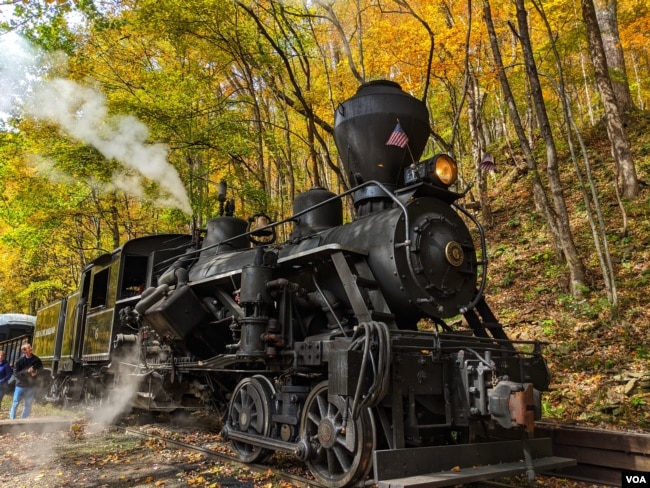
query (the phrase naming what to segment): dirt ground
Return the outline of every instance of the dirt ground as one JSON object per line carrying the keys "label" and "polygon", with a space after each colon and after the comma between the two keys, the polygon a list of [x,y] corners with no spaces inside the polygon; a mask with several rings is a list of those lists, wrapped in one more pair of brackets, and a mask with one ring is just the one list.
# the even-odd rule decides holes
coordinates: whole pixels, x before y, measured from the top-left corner
{"label": "dirt ground", "polygon": [[[103,426],[92,422],[83,417],[72,418],[50,417],[51,423],[60,426],[58,430],[51,432],[35,432],[21,431],[6,432],[7,424],[21,421],[9,421],[6,407],[0,410],[0,487],[5,488],[125,488],[167,488],[196,487],[209,488],[226,487],[249,488],[288,488],[293,485],[279,480],[273,470],[262,473],[253,472],[241,465],[220,462],[209,459],[204,455],[183,450],[159,440],[124,431],[113,426]],[[551,478],[540,478],[535,484],[535,488],[600,488],[595,485]],[[51,411],[43,411],[37,406],[31,420],[35,423],[46,420]],[[149,432],[165,429],[164,424],[140,425]],[[203,435],[198,428],[196,437]]]}
{"label": "dirt ground", "polygon": [[[208,459],[203,455],[183,450],[156,439],[146,437],[114,427],[94,423],[82,415],[75,418],[48,417],[52,412],[36,406],[30,422],[37,423],[50,419],[50,427],[55,426],[58,430],[50,432],[31,431],[33,426],[24,426],[24,431],[16,430],[13,424],[22,425],[20,420],[8,421],[7,404],[6,398],[0,411],[0,488],[67,488],[72,486],[82,488],[130,488],[161,487],[165,488],[234,486],[241,487],[263,486],[255,483],[269,477],[253,473],[240,466],[231,466]],[[281,487],[280,483],[267,483],[263,485]]]}
{"label": "dirt ground", "polygon": [[192,486],[206,486],[201,481],[202,472],[214,470],[216,464],[206,461],[203,456],[154,444],[150,440],[110,428],[101,428],[86,425],[82,430],[75,430],[73,423],[73,428],[67,431],[47,433],[35,433],[27,432],[0,435],[0,486],[8,488],[25,488],[37,486],[41,488],[77,487],[98,488],[161,487],[170,488]]}
{"label": "dirt ground", "polygon": [[[191,453],[162,445],[133,434],[129,434],[110,428],[93,429],[91,425],[85,430],[75,434],[73,430],[39,434],[35,433],[0,434],[0,486],[7,488],[65,488],[73,486],[81,488],[142,488],[159,487],[170,488],[193,487],[210,487],[267,488],[292,486],[276,480],[271,472],[261,475],[206,459],[203,455]],[[596,486],[562,480],[538,480],[537,486],[576,488],[584,488]]]}

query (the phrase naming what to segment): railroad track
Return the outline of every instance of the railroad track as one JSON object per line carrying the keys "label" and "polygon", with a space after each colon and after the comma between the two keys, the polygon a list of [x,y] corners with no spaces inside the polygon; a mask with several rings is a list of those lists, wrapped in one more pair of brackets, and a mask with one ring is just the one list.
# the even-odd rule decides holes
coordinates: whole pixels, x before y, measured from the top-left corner
{"label": "railroad track", "polygon": [[[260,464],[248,464],[242,463],[234,456],[221,451],[196,445],[182,441],[166,436],[143,431],[128,427],[118,426],[116,427],[127,433],[140,436],[164,441],[167,445],[174,446],[178,448],[203,454],[210,460],[218,461],[241,467],[253,472],[264,473],[268,471],[269,466]],[[278,469],[275,473],[275,477],[280,480],[290,483],[294,486],[301,487],[326,488],[314,480],[287,472]]]}
{"label": "railroad track", "polygon": [[[553,445],[553,455],[571,458],[578,460],[578,465],[557,471],[542,474],[553,478],[568,479],[608,486],[621,486],[621,471],[650,471],[650,434],[607,430],[546,422],[538,422],[536,426],[536,437],[550,437]],[[269,465],[243,464],[234,457],[220,450],[199,446],[163,435],[145,432],[129,427],[120,427],[127,432],[146,437],[160,439],[172,446],[201,453],[208,458],[237,466],[245,467],[254,472],[264,473],[269,470]],[[321,487],[315,480],[273,467],[276,478],[300,487]],[[521,486],[522,481],[518,479],[474,483],[467,485],[474,488],[485,487],[516,487]]]}

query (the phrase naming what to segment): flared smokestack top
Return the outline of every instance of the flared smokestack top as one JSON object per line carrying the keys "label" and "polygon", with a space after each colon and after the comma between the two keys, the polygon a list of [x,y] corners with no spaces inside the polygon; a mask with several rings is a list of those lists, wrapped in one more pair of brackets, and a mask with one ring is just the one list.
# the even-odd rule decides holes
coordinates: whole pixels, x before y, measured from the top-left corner
{"label": "flared smokestack top", "polygon": [[[335,116],[334,136],[341,160],[352,184],[359,184],[366,181],[375,180],[383,184],[393,191],[403,185],[403,169],[418,161],[424,149],[430,133],[429,114],[425,104],[402,90],[399,84],[384,79],[361,84],[356,94],[338,107]],[[377,187],[363,189],[355,195],[355,207],[379,198],[382,194]]]}

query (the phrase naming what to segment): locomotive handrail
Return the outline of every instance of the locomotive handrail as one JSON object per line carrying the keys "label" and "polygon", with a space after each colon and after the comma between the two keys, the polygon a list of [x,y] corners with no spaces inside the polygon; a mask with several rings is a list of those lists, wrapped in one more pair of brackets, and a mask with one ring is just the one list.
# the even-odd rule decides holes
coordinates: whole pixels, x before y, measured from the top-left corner
{"label": "locomotive handrail", "polygon": [[[407,267],[412,275],[414,268],[410,251],[412,242],[409,238],[410,225],[408,212],[403,202],[381,183],[375,180],[370,180],[346,191],[329,198],[319,203],[294,214],[290,217],[255,229],[258,232],[263,231],[294,220],[299,217],[331,202],[358,191],[360,189],[369,186],[375,186],[382,190],[388,198],[392,200],[396,206],[400,208],[404,217],[404,242],[395,244],[396,249],[401,247],[405,247],[405,255],[407,262]],[[241,238],[250,235],[251,230],[241,234],[224,240],[206,247],[190,251],[184,255],[180,256],[176,261],[182,260],[185,256],[210,249]],[[421,300],[433,300],[430,296]],[[477,300],[470,305],[474,306],[479,301]],[[481,292],[484,287],[486,283],[482,283]]]}
{"label": "locomotive handrail", "polygon": [[[370,180],[341,193],[336,195],[296,213],[284,219],[255,229],[255,233],[273,228],[280,225],[294,221],[296,218],[301,216],[318,208],[355,192],[362,188],[373,185],[378,187],[400,207],[405,217],[405,242],[396,246],[405,246],[410,249],[411,242],[408,238],[409,226],[409,218],[404,204],[389,190],[381,183],[375,180]],[[160,267],[173,261],[177,262],[185,260],[194,259],[195,254],[223,245],[246,236],[251,236],[251,230],[243,233],[217,242],[208,246],[188,251],[184,254],[156,263]],[[410,266],[410,256],[406,255]]]}
{"label": "locomotive handrail", "polygon": [[487,277],[487,268],[488,264],[487,253],[487,247],[485,235],[483,228],[478,220],[463,207],[454,202],[452,205],[472,221],[476,226],[479,233],[481,246],[482,256],[480,263],[483,267],[481,281],[475,297],[468,305],[459,308],[459,313],[464,314],[475,307],[481,299],[486,285]]}

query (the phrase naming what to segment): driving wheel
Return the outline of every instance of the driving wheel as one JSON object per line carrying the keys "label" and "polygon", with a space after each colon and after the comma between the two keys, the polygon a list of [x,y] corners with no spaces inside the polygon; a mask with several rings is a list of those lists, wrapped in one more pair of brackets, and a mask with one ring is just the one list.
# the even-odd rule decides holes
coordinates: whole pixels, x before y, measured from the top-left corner
{"label": "driving wheel", "polygon": [[[264,436],[269,436],[271,424],[270,420],[272,403],[273,387],[269,380],[262,376],[257,375],[243,379],[237,386],[231,400],[228,415],[228,420],[233,430]],[[231,445],[237,456],[242,462],[251,463],[260,462],[272,452],[244,442],[232,440]]]}
{"label": "driving wheel", "polygon": [[328,382],[324,381],[316,386],[307,398],[301,421],[301,435],[310,445],[313,450],[313,454],[306,463],[311,472],[320,483],[331,488],[350,485],[365,478],[371,467],[372,455],[375,445],[375,431],[372,417],[368,409],[363,409],[356,420],[352,419],[348,408],[347,423],[344,427],[343,421],[346,403],[343,397],[338,396],[328,399]]}

